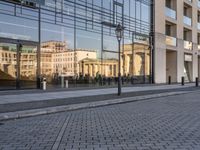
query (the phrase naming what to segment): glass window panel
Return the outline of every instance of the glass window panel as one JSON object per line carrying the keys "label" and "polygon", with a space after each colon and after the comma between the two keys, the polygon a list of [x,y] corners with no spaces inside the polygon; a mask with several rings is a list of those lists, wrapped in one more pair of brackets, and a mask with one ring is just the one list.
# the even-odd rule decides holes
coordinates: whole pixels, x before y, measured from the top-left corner
{"label": "glass window panel", "polygon": [[141,3],[137,1],[136,4],[136,19],[140,20],[141,16]]}
{"label": "glass window panel", "polygon": [[122,56],[123,60],[122,62],[123,64],[123,75],[125,76],[129,76],[133,75],[133,47],[132,38],[128,39],[127,37],[126,39],[124,39],[123,51],[122,55],[123,53],[123,58]]}
{"label": "glass window panel", "polygon": [[16,87],[17,67],[16,69],[17,63],[17,57],[16,59],[17,53],[17,49],[16,44],[0,43],[0,90],[3,89],[12,89]]}
{"label": "glass window panel", "polygon": [[101,52],[101,35],[99,34],[94,33],[86,31],[78,30],[77,29],[76,42],[76,58],[77,68],[77,72],[79,72],[79,76],[82,76],[91,78],[95,77],[97,72],[100,71],[98,66],[100,62]]}
{"label": "glass window panel", "polygon": [[[90,75],[92,78],[99,75],[114,76],[110,71],[117,73],[117,66],[113,66],[118,58],[118,44],[115,33],[115,28],[104,25],[102,33],[102,21],[105,21],[109,23],[113,23],[113,3],[114,1],[125,6],[116,5],[116,18],[122,18],[122,7],[124,7],[124,14],[125,14],[123,23],[125,28],[124,35],[124,45],[121,45],[121,50],[131,46],[132,33],[135,32],[144,34],[148,36],[150,29],[150,14],[149,16],[150,8],[150,1],[126,0],[67,0],[57,0],[56,4],[54,0],[47,0],[44,6],[42,6],[41,13],[42,29],[41,33],[42,43],[42,52],[41,59],[42,71],[48,78],[48,82],[55,83],[53,82],[59,83],[61,75],[67,76],[67,78],[76,75],[80,77],[80,73]],[[17,7],[15,14],[13,4],[6,3],[1,1],[0,4],[1,12],[11,15],[17,15],[17,17],[0,14],[0,36],[12,37],[34,41],[38,41],[38,10],[34,9]],[[132,59],[131,56],[125,66],[128,74],[131,72],[131,61],[132,61],[132,69],[137,66],[138,71],[133,74],[135,75],[143,77],[149,74],[147,71],[149,56],[146,52],[147,48],[143,48],[141,55],[132,52]],[[77,56],[84,50],[95,50],[90,54],[95,53],[95,59],[87,60],[91,56],[87,56],[87,52],[84,53],[83,57]],[[135,41],[134,45],[138,44],[149,45],[141,39],[134,39]],[[107,73],[103,73],[103,67],[108,70]],[[121,59],[124,60],[124,54],[121,54]],[[84,83],[89,83],[89,80],[85,80]],[[103,41],[101,41],[101,33],[103,36]],[[70,84],[75,79],[70,79]],[[74,27],[75,23],[74,19],[76,19],[76,27]],[[120,69],[125,72],[123,67]],[[76,5],[76,13],[74,12]],[[139,63],[137,65],[137,58]],[[76,44],[74,47],[74,41]],[[134,65],[133,61],[136,61]]]}
{"label": "glass window panel", "polygon": [[116,37],[115,37],[104,35],[103,49],[106,50],[113,51],[117,52],[115,51],[118,51],[118,47],[117,43],[118,45],[117,41]]}
{"label": "glass window panel", "polygon": [[118,75],[118,52],[115,52],[103,51],[103,58],[101,63],[102,69],[101,73],[102,77],[117,77]]}
{"label": "glass window panel", "polygon": [[24,19],[19,17],[9,16],[1,14],[0,15],[0,19],[1,17],[0,24],[0,36],[3,37],[15,39],[29,40],[34,41],[38,41],[38,21],[31,20],[27,19]]}
{"label": "glass window panel", "polygon": [[74,30],[71,28],[63,27],[58,25],[54,25],[45,23],[42,23],[42,32],[41,39],[42,37],[41,50],[41,74],[46,77],[48,82],[49,82],[49,85],[56,85],[61,84],[61,78],[64,77],[64,78],[69,80],[69,84],[71,87],[72,82],[72,78],[75,74],[74,69]]}
{"label": "glass window panel", "polygon": [[141,17],[141,20],[149,23],[150,21],[150,7],[144,4],[142,4],[141,8],[142,6],[141,10],[142,9],[141,15],[142,13]]}
{"label": "glass window panel", "polygon": [[124,1],[124,15],[128,17],[129,17],[130,9],[129,10],[130,6],[130,1],[132,0],[128,0]]}
{"label": "glass window panel", "polygon": [[135,0],[131,0],[130,3],[130,16],[134,18],[136,18],[136,17],[135,14],[136,16],[135,11],[136,7],[135,2],[136,4]]}

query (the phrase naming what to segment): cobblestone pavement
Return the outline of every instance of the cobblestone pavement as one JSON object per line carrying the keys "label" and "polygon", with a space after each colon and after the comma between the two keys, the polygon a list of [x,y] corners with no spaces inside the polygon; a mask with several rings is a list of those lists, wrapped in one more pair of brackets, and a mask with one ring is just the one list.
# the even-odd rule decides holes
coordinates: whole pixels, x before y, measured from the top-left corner
{"label": "cobblestone pavement", "polygon": [[166,97],[135,102],[108,106],[89,109],[78,110],[74,111],[40,116],[2,122],[0,126],[0,150],[50,150],[77,150],[81,149],[86,150],[200,150],[200,100],[199,96],[200,92],[190,94]]}

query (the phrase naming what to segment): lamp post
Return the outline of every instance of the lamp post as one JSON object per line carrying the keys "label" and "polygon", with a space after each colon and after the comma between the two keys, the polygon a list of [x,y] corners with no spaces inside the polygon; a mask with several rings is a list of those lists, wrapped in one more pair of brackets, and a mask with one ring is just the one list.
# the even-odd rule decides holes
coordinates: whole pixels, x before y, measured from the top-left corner
{"label": "lamp post", "polygon": [[118,60],[119,58],[118,65],[118,94],[120,97],[121,93],[121,59],[120,58],[121,52],[120,48],[121,44],[121,40],[123,37],[123,30],[124,30],[122,26],[119,24],[118,24],[115,31],[118,42]]}

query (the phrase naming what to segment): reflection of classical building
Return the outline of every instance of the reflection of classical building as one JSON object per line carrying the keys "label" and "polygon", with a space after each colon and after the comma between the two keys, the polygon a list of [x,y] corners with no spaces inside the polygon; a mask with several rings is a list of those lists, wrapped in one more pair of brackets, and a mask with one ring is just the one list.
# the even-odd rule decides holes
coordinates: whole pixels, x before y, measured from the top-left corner
{"label": "reflection of classical building", "polygon": [[[118,60],[115,58],[104,59],[102,60],[97,59],[97,53],[96,51],[81,49],[71,50],[66,47],[68,47],[66,42],[51,41],[49,42],[42,43],[41,52],[41,74],[48,76],[52,76],[56,74],[59,75],[72,76],[80,74],[85,75],[95,76],[97,72],[102,75],[109,76],[117,76],[118,68]],[[124,49],[122,63],[121,68],[122,74],[139,76],[144,74],[149,75],[149,52],[148,47],[144,44],[140,44],[125,44]],[[36,71],[36,51],[31,48],[32,52],[27,48],[26,47],[22,49],[20,60],[20,69],[21,76],[28,77],[34,76]],[[12,76],[12,77],[16,77],[16,48],[14,49],[7,47],[1,47],[0,52],[0,58],[1,62],[0,69],[4,72]]]}
{"label": "reflection of classical building", "polygon": [[[158,76],[161,68],[164,73],[165,58],[161,47],[150,47],[154,48],[155,60],[155,67],[153,66],[149,67],[148,52],[143,52],[144,47],[137,51],[136,47],[132,53],[130,46],[135,39],[140,40],[151,39],[149,36],[153,29],[152,23],[153,17],[151,9],[152,8],[152,0],[122,0],[113,0],[109,1],[103,0],[81,0],[77,1],[59,0],[48,0],[39,8],[31,7],[20,3],[21,0],[5,0],[0,2],[1,13],[0,24],[0,44],[9,45],[8,48],[14,45],[18,47],[14,50],[19,52],[20,46],[32,46],[32,52],[28,53],[24,52],[21,57],[23,60],[20,67],[19,63],[15,61],[12,63],[0,66],[6,70],[1,72],[10,72],[11,76],[16,76],[16,72],[22,75],[32,74],[32,70],[36,67],[35,79],[37,77],[38,82],[36,83],[38,88],[40,87],[39,80],[39,76],[44,76],[52,82],[59,81],[57,77],[62,75],[71,80],[73,76],[79,75],[81,69],[80,62],[87,59],[98,65],[100,56],[101,56],[102,70],[99,70],[102,75],[115,76],[119,66],[115,68],[111,65],[116,64],[118,57],[118,45],[115,33],[115,29],[112,23],[118,23],[123,24],[124,32],[122,43],[128,45],[122,45],[123,49],[121,65],[121,74],[139,75],[148,75],[149,73],[148,67],[152,69]],[[159,33],[165,33],[165,28],[170,24],[168,19],[167,26],[165,24],[161,27],[155,26],[155,29],[164,29],[161,31],[156,31]],[[162,3],[158,0],[157,0],[158,4],[162,4],[162,7],[157,6],[163,10],[168,3]],[[165,23],[166,16],[157,19]],[[196,5],[197,0],[193,0],[192,4]],[[135,12],[142,14],[135,17]],[[187,62],[189,63],[187,67],[191,66],[191,62]],[[20,84],[17,88],[25,86]],[[113,18],[109,15],[112,11]],[[168,65],[170,65],[172,61],[168,61]],[[164,76],[162,75],[161,81],[163,81]],[[20,55],[16,54],[15,59]],[[164,40],[161,44],[165,43],[165,36]],[[17,72],[20,68],[22,72]],[[11,1],[17,1],[15,4]],[[171,4],[173,0],[169,0]],[[173,43],[174,39],[169,43]],[[178,71],[177,75],[181,75]],[[173,26],[173,32],[174,30],[175,26]],[[31,55],[30,57],[24,55]],[[86,68],[84,72],[89,69]]]}
{"label": "reflection of classical building", "polygon": [[[6,73],[8,78],[9,76],[16,79],[17,72],[16,68],[17,60],[17,56],[16,47],[3,46],[1,47],[0,48],[0,69],[5,75]],[[24,48],[22,48],[22,49],[19,60],[20,62],[20,74],[22,78],[35,78],[37,64],[36,57],[36,53],[32,51],[34,50],[27,47]]]}
{"label": "reflection of classical building", "polygon": [[62,69],[63,69],[64,64],[64,60],[62,59],[63,55],[64,52],[67,51],[67,44],[66,42],[54,41],[48,41],[41,44],[41,74],[46,74],[44,75],[52,76],[53,73],[58,73]]}
{"label": "reflection of classical building", "polygon": [[34,80],[36,76],[37,60],[36,55],[37,54],[32,51],[31,53],[26,52],[22,52],[21,54],[20,61],[20,75],[25,78],[28,77],[29,79],[33,79]]}
{"label": "reflection of classical building", "polygon": [[97,52],[93,50],[78,49],[74,50],[68,49],[68,46],[66,42],[52,41],[48,42],[46,42],[42,43],[41,52],[41,74],[48,76],[51,76],[55,74],[59,75],[72,76],[76,75],[78,74],[79,66],[79,61],[86,58],[96,59],[97,57]]}
{"label": "reflection of classical building", "polygon": [[75,62],[75,68],[74,70],[76,75],[78,75],[80,72],[80,67],[81,67],[79,62],[83,60],[84,59],[92,59],[96,60],[97,58],[97,52],[93,50],[94,51],[81,49],[76,49],[75,51],[75,55],[74,60],[75,58],[74,64]]}
{"label": "reflection of classical building", "polygon": [[8,74],[14,78],[16,77],[16,68],[15,70],[16,66],[15,68],[16,64],[16,51],[11,51],[8,49],[1,47],[0,48],[0,70],[7,74]]}
{"label": "reflection of classical building", "polygon": [[108,77],[108,76],[111,77],[117,76],[118,68],[118,60],[114,59],[98,60],[100,59],[92,59],[86,58],[79,62],[80,70],[79,69],[80,74],[85,75],[83,76],[87,75],[93,77],[95,77],[97,73],[105,76]]}
{"label": "reflection of classical building", "polygon": [[[123,55],[121,57],[122,60],[121,65],[121,71],[122,75],[132,75],[136,76],[149,75],[150,67],[149,69],[150,63],[149,46],[143,43],[144,44],[139,43],[136,43],[132,44],[126,44],[122,47],[124,47]],[[106,59],[104,58],[103,60],[93,59],[83,59],[83,60],[79,62],[80,69],[79,70],[80,74],[84,75],[88,75],[93,77],[95,76],[97,72],[102,75],[109,76],[117,76],[118,72],[118,59],[116,58],[112,58]]]}
{"label": "reflection of classical building", "polygon": [[43,42],[41,45],[41,47],[44,49],[41,51],[46,52],[62,52],[67,50],[68,48],[68,46],[66,42],[64,41],[65,42],[61,41],[63,42],[59,41],[46,41],[48,42]]}
{"label": "reflection of classical building", "polygon": [[123,60],[123,73],[127,75],[128,74],[138,76],[145,75],[149,75],[150,67],[149,69],[150,63],[150,56],[149,52],[150,52],[147,45],[138,43],[133,43],[135,44],[126,44],[124,45]]}
{"label": "reflection of classical building", "polygon": [[42,53],[40,54],[41,58],[40,57],[41,63],[40,61],[41,69],[41,74],[43,74],[51,76],[53,72],[52,67],[52,53],[48,52],[43,52],[43,48],[41,48]]}

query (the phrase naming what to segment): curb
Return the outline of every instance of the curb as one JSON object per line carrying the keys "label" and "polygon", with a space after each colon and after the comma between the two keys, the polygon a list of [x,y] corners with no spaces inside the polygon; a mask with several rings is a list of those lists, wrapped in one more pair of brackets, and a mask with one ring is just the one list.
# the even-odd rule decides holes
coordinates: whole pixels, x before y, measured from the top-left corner
{"label": "curb", "polygon": [[71,111],[81,109],[91,108],[103,106],[118,104],[132,102],[137,101],[150,99],[155,98],[165,97],[169,96],[185,94],[195,92],[193,91],[184,91],[180,92],[170,92],[166,93],[154,94],[142,96],[130,97],[115,99],[100,101],[96,102],[92,102],[77,104],[66,105],[62,106],[48,107],[44,108],[27,110],[21,111],[11,112],[5,113],[1,113],[0,116],[0,121],[23,118],[27,117],[31,117],[40,115],[44,115],[54,113],[62,112],[67,111]]}

